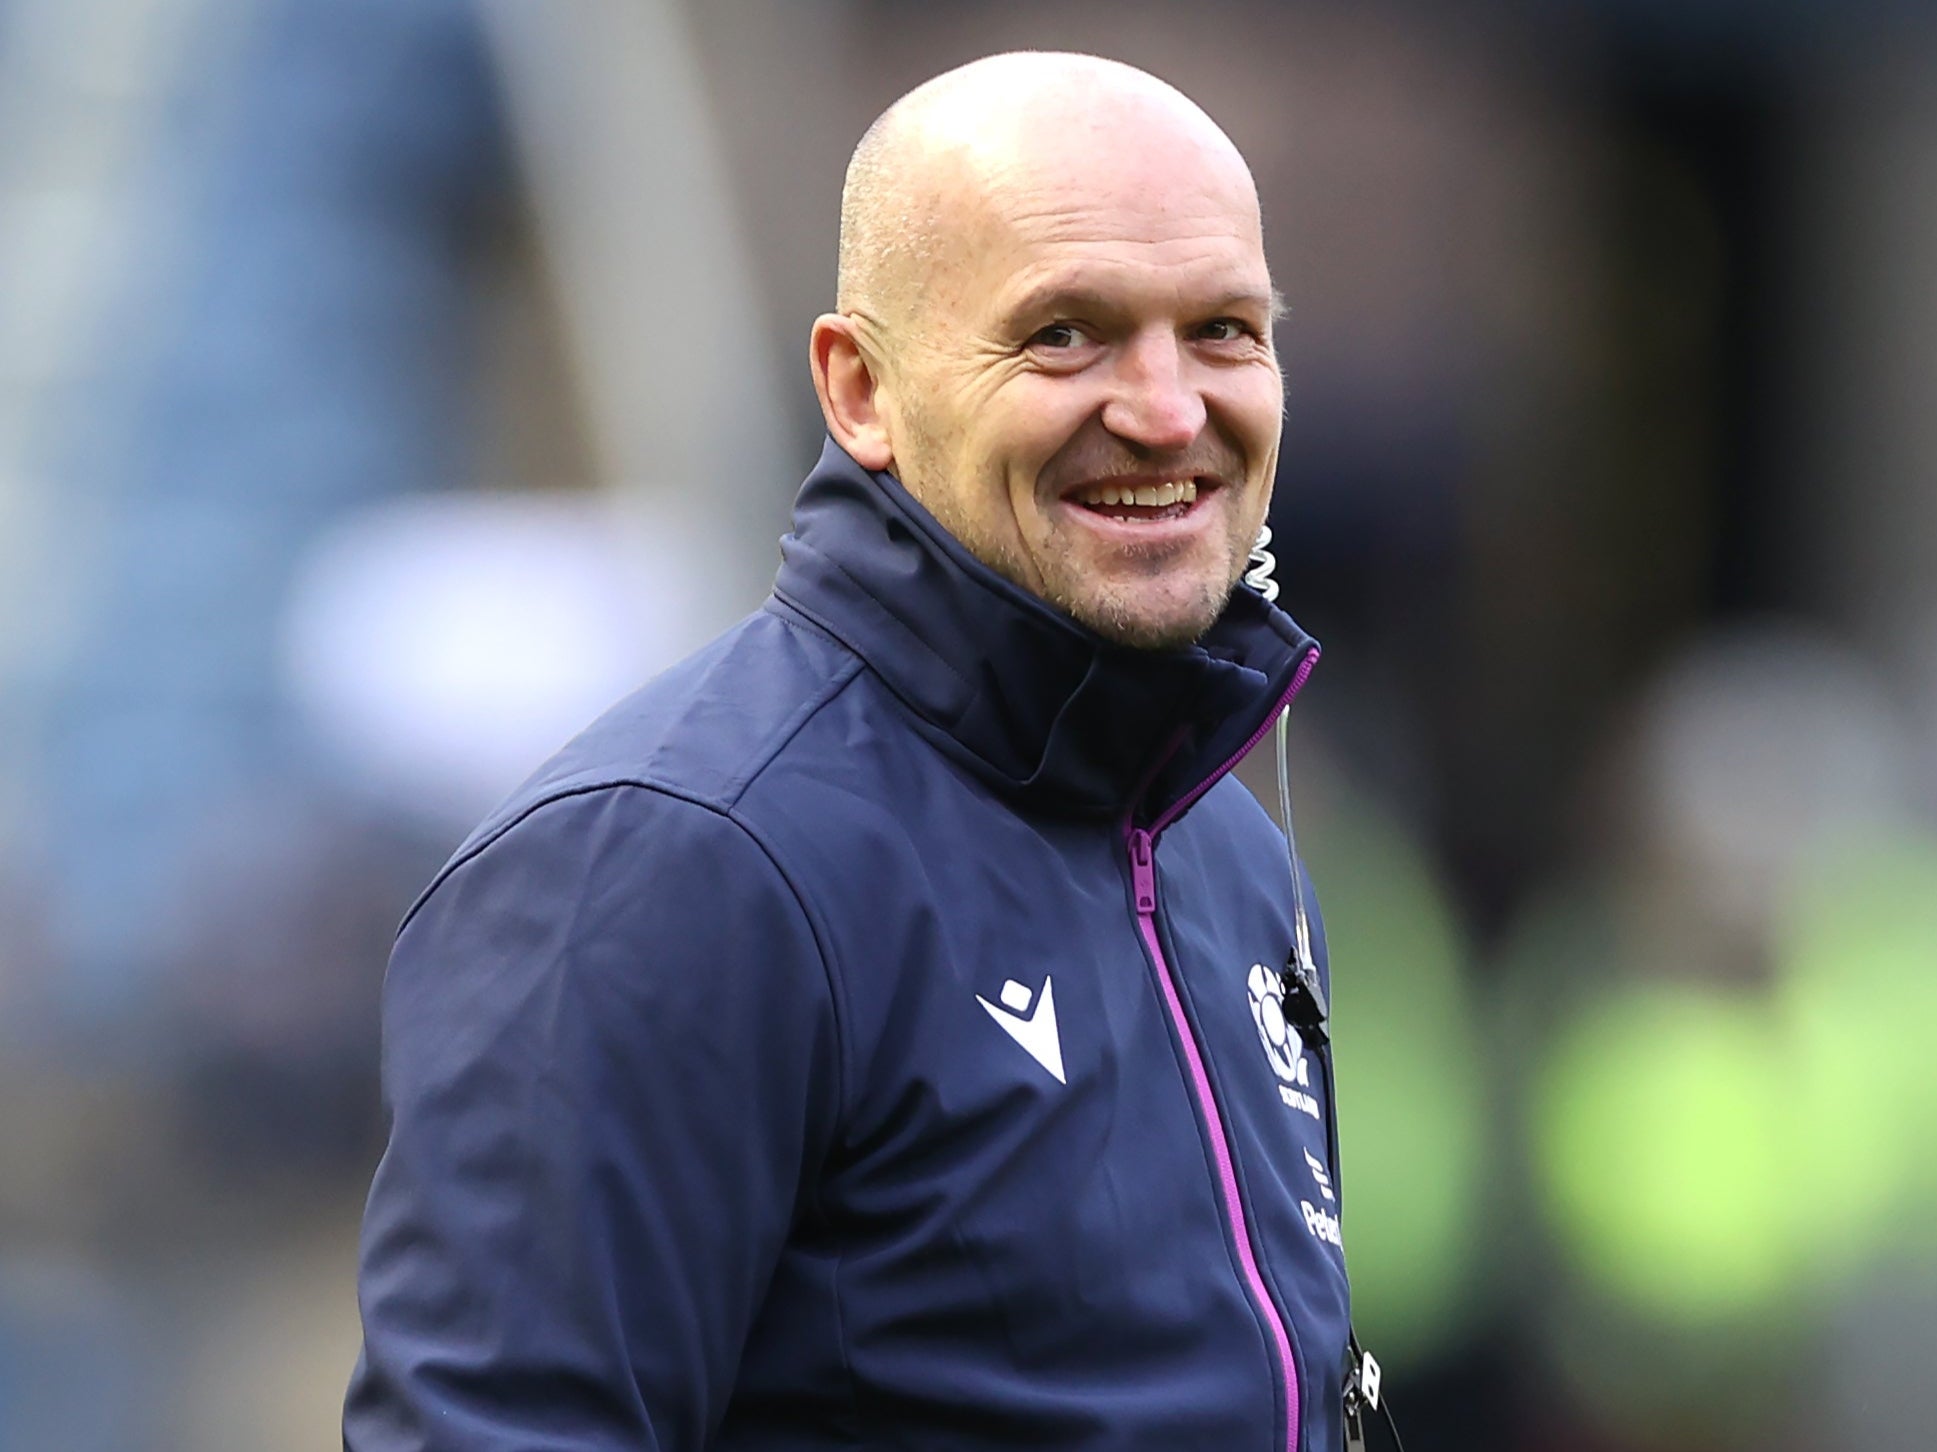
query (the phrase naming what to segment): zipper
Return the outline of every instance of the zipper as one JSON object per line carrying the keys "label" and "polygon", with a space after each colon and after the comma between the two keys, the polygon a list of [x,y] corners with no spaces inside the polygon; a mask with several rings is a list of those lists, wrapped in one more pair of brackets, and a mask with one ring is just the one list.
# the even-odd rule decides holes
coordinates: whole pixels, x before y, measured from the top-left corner
{"label": "zipper", "polygon": [[1320,656],[1320,648],[1314,644],[1302,658],[1289,685],[1281,698],[1243,745],[1214,771],[1205,777],[1197,786],[1174,802],[1148,829],[1153,839],[1176,820],[1255,748],[1302,689]]}
{"label": "zipper", "polygon": [[1265,1285],[1241,1199],[1230,1140],[1216,1104],[1202,1053],[1185,1014],[1176,980],[1160,942],[1155,920],[1156,900],[1153,832],[1132,828],[1127,838],[1137,919],[1142,938],[1157,971],[1165,1003],[1185,1053],[1192,1088],[1210,1136],[1225,1213],[1232,1231],[1247,1290],[1262,1314],[1276,1349],[1286,1408],[1285,1452],[1298,1452],[1299,1391],[1289,1331]]}
{"label": "zipper", "polygon": [[1243,746],[1167,809],[1147,828],[1134,827],[1134,814],[1124,825],[1138,928],[1157,974],[1167,1010],[1186,1057],[1191,1087],[1210,1138],[1225,1215],[1232,1232],[1247,1292],[1263,1317],[1276,1353],[1285,1398],[1285,1452],[1298,1452],[1300,1394],[1291,1334],[1265,1283],[1239,1189],[1232,1145],[1213,1093],[1203,1053],[1186,1015],[1175,975],[1162,946],[1156,923],[1157,900],[1154,856],[1156,839],[1257,745],[1302,688],[1319,658],[1315,645],[1302,658],[1286,691]]}

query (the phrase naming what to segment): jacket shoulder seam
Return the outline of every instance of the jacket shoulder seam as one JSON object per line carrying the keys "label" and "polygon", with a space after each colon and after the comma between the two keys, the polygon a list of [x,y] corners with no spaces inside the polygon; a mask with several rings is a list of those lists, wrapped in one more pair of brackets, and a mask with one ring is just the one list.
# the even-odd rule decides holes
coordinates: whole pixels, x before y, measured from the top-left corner
{"label": "jacket shoulder seam", "polygon": [[753,758],[737,781],[723,795],[723,807],[730,812],[766,770],[819,713],[840,696],[864,670],[865,662],[850,647],[809,620],[792,612],[774,610],[769,612],[787,628],[807,630],[826,639],[840,649],[847,658],[844,664],[798,706],[771,734],[763,750]]}
{"label": "jacket shoulder seam", "polygon": [[731,824],[763,855],[785,887],[810,932],[827,989],[836,1042],[836,1100],[844,1119],[849,1112],[849,1018],[839,975],[834,966],[831,939],[800,886],[767,839],[733,807],[663,781],[652,780],[641,774],[619,773],[544,793],[452,858],[413,902],[398,929],[400,935],[430,898],[454,874],[542,808],[579,797],[626,788],[644,791],[693,806]]}

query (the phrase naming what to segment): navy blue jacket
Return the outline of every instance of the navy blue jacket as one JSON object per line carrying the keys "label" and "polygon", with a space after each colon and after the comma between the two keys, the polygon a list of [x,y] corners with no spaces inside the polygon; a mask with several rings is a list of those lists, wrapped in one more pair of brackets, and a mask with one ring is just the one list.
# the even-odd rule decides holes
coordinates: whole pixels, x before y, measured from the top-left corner
{"label": "navy blue jacket", "polygon": [[616,1452],[620,1449],[1018,1448],[1334,1452],[1348,1299],[1327,1153],[1325,1073],[1281,1020],[1277,974],[1294,939],[1285,839],[1229,770],[1302,683],[1317,650],[1286,616],[1243,589],[1199,647],[1158,654],[1110,646],[977,563],[887,475],[869,475],[831,445],[802,491],[773,596],[761,611],[609,712],[478,829],[405,920],[385,984],[383,1075],[394,1127],[367,1206],[360,1287],[366,1341],[346,1401],[345,1446],[356,1452]]}

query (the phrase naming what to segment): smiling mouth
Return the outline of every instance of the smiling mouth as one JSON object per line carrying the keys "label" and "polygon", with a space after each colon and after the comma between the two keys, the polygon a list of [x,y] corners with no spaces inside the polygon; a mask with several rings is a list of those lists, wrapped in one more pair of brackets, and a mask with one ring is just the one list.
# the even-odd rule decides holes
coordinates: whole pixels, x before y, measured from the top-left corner
{"label": "smiling mouth", "polygon": [[1126,522],[1152,522],[1179,519],[1190,513],[1199,500],[1199,485],[1193,477],[1149,483],[1130,481],[1108,481],[1078,489],[1067,496],[1069,501],[1095,514]]}

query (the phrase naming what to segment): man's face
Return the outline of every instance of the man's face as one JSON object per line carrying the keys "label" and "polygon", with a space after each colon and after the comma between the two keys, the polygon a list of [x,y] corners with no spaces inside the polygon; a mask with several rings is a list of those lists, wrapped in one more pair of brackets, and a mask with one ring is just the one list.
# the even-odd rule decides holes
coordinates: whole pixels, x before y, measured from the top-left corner
{"label": "man's face", "polygon": [[1197,639],[1218,616],[1241,572],[1270,501],[1284,399],[1271,337],[1274,304],[1251,184],[1240,163],[1184,137],[1162,135],[1109,148],[1091,140],[988,171],[961,201],[886,389],[897,475],[978,558],[1110,640],[1143,648],[1175,647]]}

